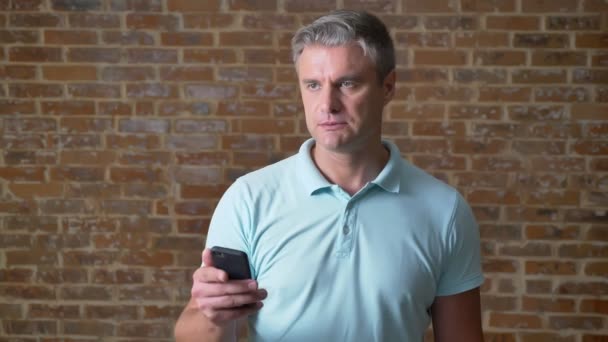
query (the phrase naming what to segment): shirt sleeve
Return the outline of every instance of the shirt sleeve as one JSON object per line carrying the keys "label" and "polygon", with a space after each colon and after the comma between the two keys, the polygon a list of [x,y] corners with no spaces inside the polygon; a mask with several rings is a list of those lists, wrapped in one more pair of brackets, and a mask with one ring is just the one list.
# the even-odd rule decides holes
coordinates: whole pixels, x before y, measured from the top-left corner
{"label": "shirt sleeve", "polygon": [[470,208],[460,194],[458,193],[452,217],[450,222],[445,260],[437,289],[437,296],[446,296],[460,293],[480,286],[484,280],[481,267],[480,244],[479,229]]}
{"label": "shirt sleeve", "polygon": [[250,214],[245,199],[248,192],[244,183],[238,180],[231,185],[221,198],[213,214],[210,224],[206,240],[206,248],[210,248],[217,246],[240,250],[251,256],[248,240],[248,233],[250,225]]}

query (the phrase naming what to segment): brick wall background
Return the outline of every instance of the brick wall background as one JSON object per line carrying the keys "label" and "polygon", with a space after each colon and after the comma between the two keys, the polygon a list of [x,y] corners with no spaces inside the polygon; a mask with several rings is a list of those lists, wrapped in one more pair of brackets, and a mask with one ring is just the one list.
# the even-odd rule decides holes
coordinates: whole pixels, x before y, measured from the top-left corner
{"label": "brick wall background", "polygon": [[585,342],[608,341],[608,6],[606,0],[145,0],[0,0],[0,341],[171,341],[173,324],[189,296],[191,271],[198,265],[209,218],[220,195],[237,176],[293,153],[307,135],[289,52],[290,35],[301,25],[329,9],[348,7],[372,10],[390,26],[398,52],[398,94],[386,112],[385,135],[396,142],[410,160],[456,187],[466,196],[480,221],[486,281],[483,287],[483,318],[487,341],[536,341]]}

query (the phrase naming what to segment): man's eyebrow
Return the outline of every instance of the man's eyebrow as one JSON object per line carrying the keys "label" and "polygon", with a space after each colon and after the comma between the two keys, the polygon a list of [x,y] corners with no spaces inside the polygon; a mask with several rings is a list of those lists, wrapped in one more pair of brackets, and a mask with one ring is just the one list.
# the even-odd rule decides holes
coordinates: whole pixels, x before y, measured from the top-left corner
{"label": "man's eyebrow", "polygon": [[[351,74],[353,75],[345,75],[340,77],[334,81],[335,84],[339,84],[346,81],[352,81],[359,82],[363,78],[361,75],[355,74]],[[308,79],[303,79],[302,78],[301,83],[318,83],[320,82],[316,79],[312,79],[306,78]]]}

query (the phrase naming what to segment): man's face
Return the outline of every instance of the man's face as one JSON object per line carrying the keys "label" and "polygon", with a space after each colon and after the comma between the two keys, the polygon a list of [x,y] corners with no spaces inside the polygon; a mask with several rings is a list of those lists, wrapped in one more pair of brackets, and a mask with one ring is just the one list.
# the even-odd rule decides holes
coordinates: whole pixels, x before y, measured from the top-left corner
{"label": "man's face", "polygon": [[379,143],[380,139],[383,107],[393,96],[395,78],[393,71],[380,84],[375,67],[370,58],[364,55],[361,47],[355,43],[343,46],[331,47],[316,45],[306,46],[298,60],[297,66],[299,82],[304,106],[307,127],[318,148],[329,151],[343,153],[359,151]]}

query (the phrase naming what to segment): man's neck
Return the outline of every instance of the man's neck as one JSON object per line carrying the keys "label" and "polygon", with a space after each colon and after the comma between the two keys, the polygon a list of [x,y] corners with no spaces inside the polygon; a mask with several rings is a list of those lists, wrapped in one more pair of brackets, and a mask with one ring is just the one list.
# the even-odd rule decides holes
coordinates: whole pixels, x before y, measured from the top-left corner
{"label": "man's neck", "polygon": [[314,145],[311,151],[311,156],[316,166],[328,181],[339,186],[352,196],[365,186],[366,184],[375,179],[387,163],[389,159],[390,153],[386,147],[379,141],[377,145],[360,151],[345,153],[324,150]]}

